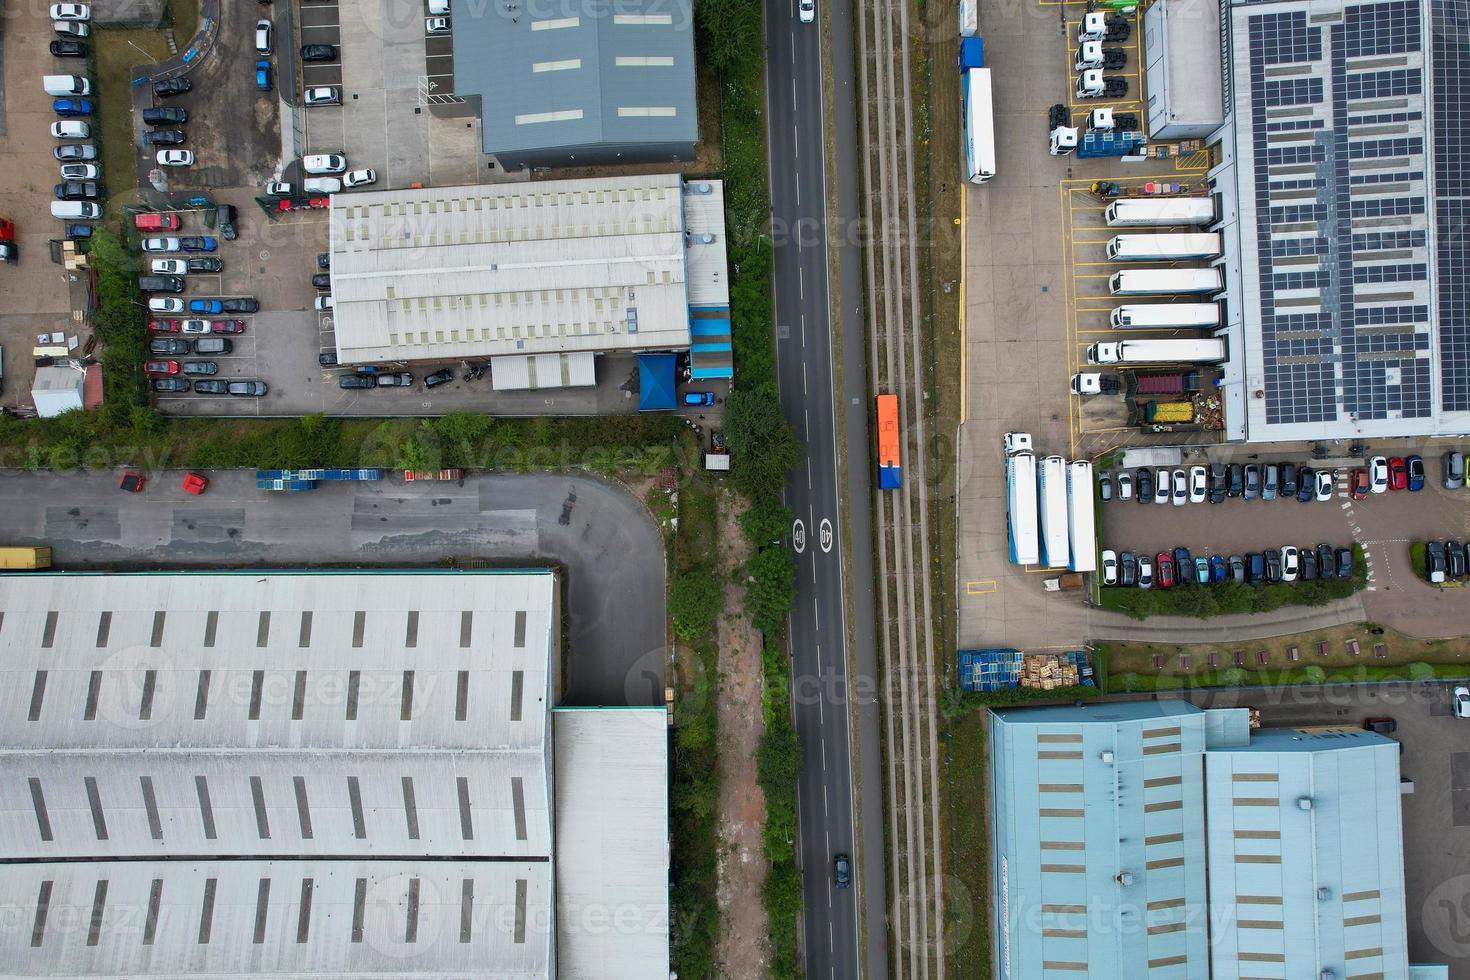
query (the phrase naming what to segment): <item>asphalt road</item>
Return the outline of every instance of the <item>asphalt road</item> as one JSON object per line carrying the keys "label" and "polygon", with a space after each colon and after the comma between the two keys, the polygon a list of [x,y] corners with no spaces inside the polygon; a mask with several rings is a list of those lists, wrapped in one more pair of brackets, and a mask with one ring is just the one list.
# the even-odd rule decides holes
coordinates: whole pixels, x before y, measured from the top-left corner
{"label": "asphalt road", "polygon": [[[866,399],[844,400],[835,394],[828,242],[838,242],[842,295],[855,305],[861,292],[859,252],[829,231],[825,207],[822,24],[801,24],[794,0],[767,0],[769,130],[778,376],[784,412],[805,445],[805,463],[788,481],[785,500],[796,516],[797,600],[790,620],[795,721],[804,754],[799,788],[799,854],[804,876],[803,952],[808,978],[886,977],[887,973],[884,861],[878,709],[873,635],[871,517],[867,473]],[[838,158],[835,177],[840,211],[853,217],[857,208],[850,0],[836,0],[831,8],[837,136],[850,150]],[[848,390],[864,391],[866,378],[860,309],[841,311],[851,339],[844,361]],[[855,838],[853,736],[849,724],[849,690],[858,699],[859,753],[863,768],[864,838],[860,847]],[[845,489],[837,451],[836,412],[841,401],[846,412],[853,473]],[[834,887],[832,865],[837,853],[854,857],[854,887],[843,891]],[[859,601],[847,608],[842,567],[845,548]],[[846,637],[849,619],[859,642],[852,655],[862,682],[849,677]],[[859,902],[867,915],[868,941],[865,949],[859,927]]]}
{"label": "asphalt road", "polygon": [[7,545],[49,544],[57,566],[65,569],[186,567],[191,565],[281,567],[335,565],[403,567],[440,564],[444,557],[477,558],[504,565],[561,566],[569,634],[563,704],[657,705],[663,701],[665,561],[661,533],[643,506],[620,488],[594,479],[547,474],[479,476],[455,482],[404,483],[396,477],[373,483],[321,483],[315,491],[293,493],[256,491],[253,471],[208,472],[212,485],[203,497],[183,493],[179,472],[152,473],[143,494],[119,492],[116,472],[0,473],[0,541]]}

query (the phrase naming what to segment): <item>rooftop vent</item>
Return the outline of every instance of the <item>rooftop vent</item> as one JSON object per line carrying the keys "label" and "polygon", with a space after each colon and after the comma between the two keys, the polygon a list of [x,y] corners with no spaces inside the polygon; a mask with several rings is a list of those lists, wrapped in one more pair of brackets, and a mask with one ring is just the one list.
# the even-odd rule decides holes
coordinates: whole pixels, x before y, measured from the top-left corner
{"label": "rooftop vent", "polygon": [[706,195],[712,193],[712,186],[706,182],[701,182],[689,185],[692,192],[697,194]]}
{"label": "rooftop vent", "polygon": [[1099,757],[1102,763],[1109,765],[1113,764],[1114,760],[1114,752],[1106,749],[1100,752]]}
{"label": "rooftop vent", "polygon": [[1130,871],[1122,871],[1116,877],[1117,883],[1125,887],[1130,886],[1134,883],[1134,874]]}
{"label": "rooftop vent", "polygon": [[1323,885],[1316,890],[1316,896],[1319,901],[1328,901],[1331,897],[1331,889]]}
{"label": "rooftop vent", "polygon": [[1305,796],[1298,798],[1297,803],[1298,808],[1304,811],[1310,811],[1313,806],[1313,801],[1311,797]]}

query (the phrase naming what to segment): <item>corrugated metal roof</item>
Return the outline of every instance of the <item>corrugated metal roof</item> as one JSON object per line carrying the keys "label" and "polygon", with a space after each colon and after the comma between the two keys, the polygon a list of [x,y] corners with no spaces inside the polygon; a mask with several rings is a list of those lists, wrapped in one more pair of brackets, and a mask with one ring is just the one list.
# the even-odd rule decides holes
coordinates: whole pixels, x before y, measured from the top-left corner
{"label": "corrugated metal roof", "polygon": [[556,749],[558,976],[563,980],[635,980],[669,976],[668,824],[667,803],[667,715],[663,708],[558,709],[552,714]]}
{"label": "corrugated metal roof", "polygon": [[681,177],[666,175],[369,192],[333,196],[330,220],[336,340],[343,363],[390,359],[458,358],[575,351],[669,349],[689,346],[688,281]]}

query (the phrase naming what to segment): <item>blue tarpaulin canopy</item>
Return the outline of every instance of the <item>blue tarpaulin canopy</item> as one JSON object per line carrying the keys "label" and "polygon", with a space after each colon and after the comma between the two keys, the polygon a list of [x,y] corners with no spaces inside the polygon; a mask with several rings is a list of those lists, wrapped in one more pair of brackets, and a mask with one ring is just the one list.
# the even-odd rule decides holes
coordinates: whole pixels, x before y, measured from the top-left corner
{"label": "blue tarpaulin canopy", "polygon": [[638,354],[640,383],[640,411],[651,411],[672,410],[676,408],[676,356],[672,354]]}

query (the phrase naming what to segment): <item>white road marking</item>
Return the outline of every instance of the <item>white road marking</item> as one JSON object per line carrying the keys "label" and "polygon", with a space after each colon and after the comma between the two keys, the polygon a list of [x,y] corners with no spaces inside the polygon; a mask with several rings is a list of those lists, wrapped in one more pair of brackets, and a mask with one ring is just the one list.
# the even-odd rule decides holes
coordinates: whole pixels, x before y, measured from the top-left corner
{"label": "white road marking", "polygon": [[802,365],[803,387],[803,393],[805,397],[808,393],[808,385],[806,364],[804,361]]}

